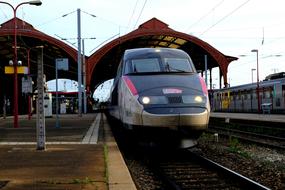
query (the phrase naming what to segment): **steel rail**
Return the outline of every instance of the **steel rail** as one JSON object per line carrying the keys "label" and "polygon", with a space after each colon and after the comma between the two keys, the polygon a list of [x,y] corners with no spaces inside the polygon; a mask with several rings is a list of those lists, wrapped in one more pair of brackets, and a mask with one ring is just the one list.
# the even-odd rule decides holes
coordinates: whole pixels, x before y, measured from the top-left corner
{"label": "steel rail", "polygon": [[205,164],[214,169],[226,174],[228,176],[230,176],[236,180],[238,180],[242,186],[244,186],[245,189],[249,189],[264,190],[269,190],[271,189],[267,187],[262,185],[255,181],[236,172],[209,159],[199,155],[191,151],[188,152],[192,154],[190,155],[193,156]]}

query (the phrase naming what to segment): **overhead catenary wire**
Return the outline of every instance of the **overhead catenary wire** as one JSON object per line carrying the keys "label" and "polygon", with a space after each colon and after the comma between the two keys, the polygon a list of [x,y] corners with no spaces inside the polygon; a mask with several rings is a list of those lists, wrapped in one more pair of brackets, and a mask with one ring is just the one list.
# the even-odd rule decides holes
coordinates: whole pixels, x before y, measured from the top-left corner
{"label": "overhead catenary wire", "polygon": [[135,11],[137,7],[138,1],[140,0],[136,0],[136,2],[131,15],[128,22],[127,27],[128,28],[129,28],[131,21],[134,15]]}
{"label": "overhead catenary wire", "polygon": [[92,52],[105,43],[110,40],[111,40],[117,36],[121,35],[119,34],[121,33],[118,33],[105,40],[98,45],[89,52],[90,54]]}
{"label": "overhead catenary wire", "polygon": [[251,0],[248,0],[244,2],[233,10],[219,20],[208,28],[202,32],[199,36],[202,36],[203,35],[218,24],[223,21],[237,11],[249,2]]}
{"label": "overhead catenary wire", "polygon": [[209,11],[201,17],[199,19],[186,29],[186,32],[188,32],[191,28],[199,23],[204,19],[210,15],[214,10],[215,12],[215,9],[219,7],[219,6],[223,4],[224,0],[221,1],[212,8],[211,9],[210,11]]}
{"label": "overhead catenary wire", "polygon": [[145,0],[145,1],[141,10],[135,24],[133,28],[134,30],[141,16],[147,2],[147,0]]}
{"label": "overhead catenary wire", "polygon": [[36,27],[39,27],[50,23],[60,19],[67,16],[76,12],[76,10],[71,12],[70,12],[57,17],[51,19],[40,24],[36,25]]}
{"label": "overhead catenary wire", "polygon": [[[259,58],[259,60],[262,60],[274,57],[278,57],[279,58],[283,56],[284,52],[279,52],[279,53],[272,55],[261,55]],[[249,60],[246,62],[240,63],[237,65],[233,65],[232,64],[231,69],[244,66],[248,64],[256,62],[256,59],[251,59],[253,60]],[[247,57],[247,55],[242,55],[242,57]]]}

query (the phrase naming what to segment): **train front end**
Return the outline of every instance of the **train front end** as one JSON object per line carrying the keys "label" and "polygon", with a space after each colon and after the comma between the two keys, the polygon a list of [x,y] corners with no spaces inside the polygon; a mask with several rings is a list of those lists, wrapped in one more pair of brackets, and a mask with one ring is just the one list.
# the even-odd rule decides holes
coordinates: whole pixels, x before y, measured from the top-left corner
{"label": "train front end", "polygon": [[[142,49],[130,51],[125,61],[124,74],[122,77],[121,84],[122,93],[119,94],[119,102],[121,102],[120,111],[122,121],[132,128],[140,128],[154,130],[168,129],[181,133],[187,139],[196,140],[207,128],[209,120],[210,108],[209,104],[207,88],[203,79],[197,73],[188,54],[180,50],[161,48],[163,49]],[[190,147],[196,143],[192,141]]]}

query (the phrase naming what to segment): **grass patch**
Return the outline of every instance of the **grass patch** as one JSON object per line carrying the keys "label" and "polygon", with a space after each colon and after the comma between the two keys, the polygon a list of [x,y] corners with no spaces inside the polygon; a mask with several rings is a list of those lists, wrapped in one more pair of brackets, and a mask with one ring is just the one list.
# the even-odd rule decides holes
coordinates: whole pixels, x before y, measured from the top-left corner
{"label": "grass patch", "polygon": [[70,184],[82,184],[80,185],[94,184],[95,182],[96,181],[88,177],[83,178],[85,179],[73,179],[72,183]]}
{"label": "grass patch", "polygon": [[237,138],[234,138],[230,136],[229,141],[229,146],[228,150],[233,153],[235,153],[241,155],[242,157],[249,158],[250,156],[246,151],[242,150],[242,147],[240,143]]}
{"label": "grass patch", "polygon": [[39,183],[43,183],[53,185],[69,184],[78,184],[83,185],[92,184],[92,185],[96,182],[95,180],[88,177],[83,178],[85,179],[74,179],[70,181],[62,181],[54,180],[50,179],[52,180],[43,181],[39,181]]}
{"label": "grass patch", "polygon": [[210,133],[206,133],[204,132],[199,138],[200,141],[206,143],[212,143],[214,140],[214,135]]}

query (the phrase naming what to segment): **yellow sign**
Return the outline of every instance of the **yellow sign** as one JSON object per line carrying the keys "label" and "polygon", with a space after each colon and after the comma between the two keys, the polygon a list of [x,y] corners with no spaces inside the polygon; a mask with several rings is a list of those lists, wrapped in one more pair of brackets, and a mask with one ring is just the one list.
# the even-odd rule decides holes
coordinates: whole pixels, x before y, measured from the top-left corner
{"label": "yellow sign", "polygon": [[[28,74],[28,67],[26,66],[17,66],[17,73],[20,74]],[[5,66],[5,74],[14,74],[14,66]]]}

